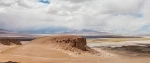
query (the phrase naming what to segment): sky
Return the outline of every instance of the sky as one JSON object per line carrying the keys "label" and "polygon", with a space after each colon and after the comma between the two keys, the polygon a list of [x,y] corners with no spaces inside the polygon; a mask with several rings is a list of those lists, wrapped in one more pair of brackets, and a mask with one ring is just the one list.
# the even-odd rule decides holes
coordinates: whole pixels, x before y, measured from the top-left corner
{"label": "sky", "polygon": [[0,0],[0,28],[1,28],[13,31],[22,32],[37,32],[37,31],[45,33],[60,32],[72,30],[79,30],[86,29],[93,30],[101,32],[108,32],[122,34],[133,34],[150,33],[150,11],[150,0],[47,0],[49,1],[43,0],[44,1],[38,0]]}

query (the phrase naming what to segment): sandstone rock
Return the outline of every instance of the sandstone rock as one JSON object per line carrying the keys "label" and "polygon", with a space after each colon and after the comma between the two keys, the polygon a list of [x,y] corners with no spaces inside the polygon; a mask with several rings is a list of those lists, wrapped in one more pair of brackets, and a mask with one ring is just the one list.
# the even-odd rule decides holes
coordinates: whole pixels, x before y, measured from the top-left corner
{"label": "sandstone rock", "polygon": [[91,49],[91,48],[87,46],[86,42],[86,38],[85,38],[81,36],[66,35],[64,36],[50,36],[34,39],[36,40],[31,41],[32,44],[45,45],[55,45],[56,48],[57,46],[62,49],[67,50],[74,52],[80,53],[87,52],[91,53],[92,54],[96,54],[100,52],[95,51],[97,50]]}
{"label": "sandstone rock", "polygon": [[3,38],[5,39],[0,39],[0,44],[6,45],[10,45],[14,44],[17,45],[21,45],[21,44],[20,40],[7,38]]}
{"label": "sandstone rock", "polygon": [[9,62],[1,62],[4,63],[21,63],[19,62],[7,61]]}

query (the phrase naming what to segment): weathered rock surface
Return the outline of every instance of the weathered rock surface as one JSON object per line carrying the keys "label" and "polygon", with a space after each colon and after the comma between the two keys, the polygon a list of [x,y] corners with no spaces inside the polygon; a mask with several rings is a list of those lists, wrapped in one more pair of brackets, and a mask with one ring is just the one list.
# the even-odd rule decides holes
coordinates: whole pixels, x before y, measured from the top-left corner
{"label": "weathered rock surface", "polygon": [[9,62],[1,62],[4,63],[21,63],[19,62],[7,61]]}
{"label": "weathered rock surface", "polygon": [[17,45],[21,45],[21,44],[20,40],[7,38],[3,38],[5,39],[0,39],[0,44],[7,45],[13,45],[13,44]]}
{"label": "weathered rock surface", "polygon": [[87,46],[86,42],[86,38],[85,38],[81,36],[77,36],[67,35],[68,36],[64,35],[66,36],[50,36],[34,39],[36,40],[31,41],[32,44],[45,45],[55,45],[53,46],[58,47],[62,49],[67,50],[74,52],[78,52],[79,54],[83,52],[88,52],[92,54],[96,54],[100,52],[95,51],[97,50],[91,49],[91,48]]}

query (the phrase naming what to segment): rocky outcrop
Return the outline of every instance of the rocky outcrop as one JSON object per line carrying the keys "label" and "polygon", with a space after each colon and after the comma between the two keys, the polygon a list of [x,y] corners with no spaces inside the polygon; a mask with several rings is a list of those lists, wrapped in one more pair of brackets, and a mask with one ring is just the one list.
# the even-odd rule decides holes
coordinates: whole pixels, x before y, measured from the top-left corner
{"label": "rocky outcrop", "polygon": [[52,42],[58,45],[63,47],[63,49],[68,49],[73,47],[76,48],[80,49],[85,51],[86,49],[85,45],[86,47],[86,39],[84,38],[68,38],[70,37],[66,38],[60,37],[62,38],[52,38],[51,42]]}
{"label": "rocky outcrop", "polygon": [[3,38],[5,39],[0,39],[0,44],[7,45],[13,45],[13,44],[17,45],[21,45],[21,44],[20,40],[7,38]]}
{"label": "rocky outcrop", "polygon": [[1,62],[4,63],[20,63],[22,62],[17,62],[10,61],[6,62]]}
{"label": "rocky outcrop", "polygon": [[100,52],[98,52],[95,50],[94,50],[87,46],[86,42],[86,38],[85,38],[81,36],[77,36],[67,35],[68,36],[64,35],[66,36],[50,36],[39,38],[36,39],[31,42],[32,44],[47,45],[55,45],[56,48],[57,46],[62,49],[67,50],[74,52],[82,53],[83,52],[88,52],[93,54],[98,53]]}

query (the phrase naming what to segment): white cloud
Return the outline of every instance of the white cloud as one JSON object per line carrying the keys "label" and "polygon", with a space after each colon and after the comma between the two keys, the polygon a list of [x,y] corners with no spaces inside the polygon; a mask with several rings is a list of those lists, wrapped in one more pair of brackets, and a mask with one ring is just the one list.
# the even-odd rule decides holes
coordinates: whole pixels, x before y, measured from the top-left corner
{"label": "white cloud", "polygon": [[0,13],[5,13],[5,9],[4,8],[0,8]]}
{"label": "white cloud", "polygon": [[68,1],[74,3],[79,3],[87,1],[93,1],[91,0],[62,0],[64,1]]}
{"label": "white cloud", "polygon": [[[124,31],[127,31],[129,33],[134,32],[138,30],[145,25],[146,25],[150,22],[148,21],[149,19],[150,13],[149,15],[150,5],[149,6],[150,2],[149,0],[50,0],[51,2],[51,4],[50,5],[42,3],[39,3],[38,0],[0,0],[0,23],[1,25],[0,26],[7,29],[18,30],[28,30],[52,27],[64,27],[74,29],[90,29],[100,31],[107,31],[111,32],[124,33]],[[135,17],[133,14],[137,15],[135,14],[139,13],[144,16],[139,17]],[[123,31],[118,31],[118,30],[122,30]]]}
{"label": "white cloud", "polygon": [[140,11],[143,6],[144,2],[144,0],[104,0],[104,5],[107,9],[107,12],[112,13],[118,13],[116,14],[120,13],[124,13],[122,14],[127,13],[135,13]]}

